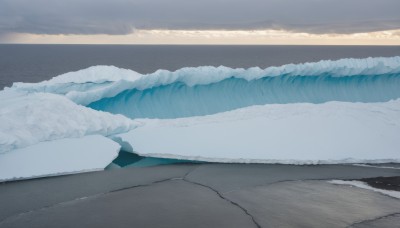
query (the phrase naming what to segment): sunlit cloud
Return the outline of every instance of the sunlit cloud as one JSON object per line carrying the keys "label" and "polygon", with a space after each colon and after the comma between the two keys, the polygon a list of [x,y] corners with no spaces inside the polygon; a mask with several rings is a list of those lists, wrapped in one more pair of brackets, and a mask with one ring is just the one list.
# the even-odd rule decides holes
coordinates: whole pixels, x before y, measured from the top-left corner
{"label": "sunlit cloud", "polygon": [[234,44],[232,45],[249,44],[257,45],[266,44],[299,45],[400,45],[400,30],[393,30],[374,32],[370,32],[347,34],[313,34],[301,32],[294,32],[283,30],[174,30],[160,29],[158,30],[135,30],[135,32],[125,35],[111,35],[107,34],[89,35],[57,35],[35,34],[19,33],[9,34],[7,39],[3,39],[3,43],[20,43],[43,44]]}

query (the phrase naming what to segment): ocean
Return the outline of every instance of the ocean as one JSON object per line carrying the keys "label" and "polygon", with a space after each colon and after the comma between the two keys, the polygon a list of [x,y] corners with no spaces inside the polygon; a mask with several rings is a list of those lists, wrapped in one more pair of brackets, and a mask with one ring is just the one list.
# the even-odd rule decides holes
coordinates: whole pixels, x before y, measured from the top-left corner
{"label": "ocean", "polygon": [[11,86],[13,82],[39,82],[67,72],[74,71],[97,65],[112,65],[122,68],[131,69],[140,73],[151,73],[159,69],[165,69],[173,71],[183,67],[212,66],[226,66],[234,68],[245,68],[257,66],[263,68],[291,63],[313,62],[325,59],[355,58],[400,56],[400,46],[246,46],[210,45],[206,46],[192,45],[8,45],[2,44],[0,48],[0,89]]}

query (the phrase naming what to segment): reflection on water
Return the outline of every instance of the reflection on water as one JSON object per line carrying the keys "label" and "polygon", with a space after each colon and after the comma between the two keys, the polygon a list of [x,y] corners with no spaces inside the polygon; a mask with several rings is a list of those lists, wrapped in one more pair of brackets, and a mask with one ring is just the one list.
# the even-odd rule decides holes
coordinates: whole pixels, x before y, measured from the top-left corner
{"label": "reflection on water", "polygon": [[161,165],[169,164],[186,163],[200,163],[196,161],[185,160],[173,159],[160,158],[146,157],[140,156],[136,154],[124,151],[120,151],[118,157],[115,159],[113,161],[110,165],[106,167],[106,170],[129,167],[147,167]]}

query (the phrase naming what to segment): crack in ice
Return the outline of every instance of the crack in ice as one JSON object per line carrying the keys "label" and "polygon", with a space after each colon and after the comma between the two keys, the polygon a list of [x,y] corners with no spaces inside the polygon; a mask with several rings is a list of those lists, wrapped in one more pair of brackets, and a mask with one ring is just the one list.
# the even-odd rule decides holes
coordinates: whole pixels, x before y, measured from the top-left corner
{"label": "crack in ice", "polygon": [[250,217],[253,222],[258,228],[262,228],[262,227],[256,220],[254,216],[249,213],[249,211],[239,204],[225,197],[217,190],[207,185],[206,185],[192,181],[185,179],[181,179],[184,181],[188,183],[189,183],[207,188],[211,190],[216,193],[219,197],[220,198],[229,203],[235,206],[241,210],[248,216]]}
{"label": "crack in ice", "polygon": [[44,211],[50,209],[73,204],[80,201],[85,200],[92,199],[104,196],[113,193],[131,189],[141,187],[146,187],[150,186],[154,184],[165,182],[173,180],[183,180],[183,177],[171,177],[173,178],[169,178],[156,181],[146,184],[136,185],[122,188],[113,190],[110,191],[97,194],[81,197],[66,201],[50,205],[45,206],[40,208],[27,211],[14,215],[12,215],[0,221],[0,226],[8,221],[33,213],[40,211]]}
{"label": "crack in ice", "polygon": [[357,222],[354,223],[346,227],[349,228],[350,228],[360,224],[372,222],[383,219],[388,218],[394,216],[400,215],[400,212],[397,212],[393,213],[385,215],[370,219],[364,220]]}

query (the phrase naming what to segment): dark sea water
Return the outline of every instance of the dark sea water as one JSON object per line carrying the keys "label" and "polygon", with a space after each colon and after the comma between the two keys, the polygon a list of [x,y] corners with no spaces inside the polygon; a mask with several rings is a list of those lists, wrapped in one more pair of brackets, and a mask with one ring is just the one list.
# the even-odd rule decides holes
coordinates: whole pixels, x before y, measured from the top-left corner
{"label": "dark sea water", "polygon": [[184,67],[192,66],[193,67],[207,65],[217,66],[222,65],[232,67],[241,67],[245,68],[257,66],[262,68],[290,63],[298,63],[328,59],[377,57],[400,56],[400,46],[209,46],[139,45],[0,45],[0,89],[6,86],[11,86],[13,82],[37,82],[49,79],[60,74],[85,68],[95,65],[111,65],[134,70],[140,73],[150,73],[160,69],[174,70]]}

